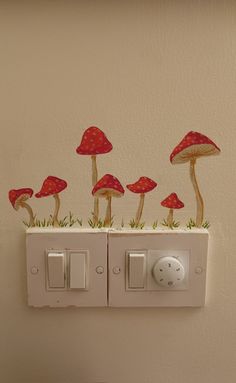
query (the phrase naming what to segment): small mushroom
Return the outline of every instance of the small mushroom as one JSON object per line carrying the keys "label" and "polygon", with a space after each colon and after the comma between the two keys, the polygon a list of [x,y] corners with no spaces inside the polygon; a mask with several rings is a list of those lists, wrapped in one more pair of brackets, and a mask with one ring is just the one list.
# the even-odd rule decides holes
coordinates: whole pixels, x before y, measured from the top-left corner
{"label": "small mushroom", "polygon": [[55,206],[54,213],[52,218],[52,222],[53,226],[58,227],[59,227],[59,222],[58,215],[60,206],[60,202],[59,193],[67,187],[67,182],[59,178],[52,176],[48,176],[44,181],[41,190],[37,193],[35,195],[36,198],[46,197],[49,196],[53,196],[55,200]]}
{"label": "small mushroom", "polygon": [[[97,155],[107,153],[111,151],[113,147],[109,140],[107,138],[103,131],[96,127],[92,126],[85,130],[80,145],[77,147],[76,152],[81,155],[90,155],[92,162],[92,186],[94,187],[98,180],[98,176],[96,158]],[[99,201],[96,196],[94,199],[94,206],[93,219],[95,226],[98,222],[99,216]]]}
{"label": "small mushroom", "polygon": [[9,199],[12,205],[15,210],[19,210],[20,207],[25,208],[28,212],[30,218],[29,222],[29,226],[34,226],[34,216],[33,211],[31,207],[28,203],[26,203],[27,200],[32,197],[33,193],[33,190],[30,188],[23,188],[19,189],[13,189],[9,191]]}
{"label": "small mushroom", "polygon": [[149,192],[154,189],[157,185],[157,183],[148,177],[143,176],[139,178],[139,180],[132,184],[128,184],[126,187],[132,192],[135,193],[140,194],[140,199],[138,208],[135,219],[135,225],[137,228],[140,222],[143,210],[144,203],[145,193]]}
{"label": "small mushroom", "polygon": [[190,161],[190,177],[195,193],[196,201],[197,205],[196,222],[196,227],[201,227],[203,222],[204,214],[204,204],[203,199],[200,193],[199,187],[196,179],[195,168],[196,161],[197,159],[205,156],[216,155],[220,153],[220,150],[213,141],[212,141],[206,136],[200,133],[191,131],[185,136],[179,144],[175,147],[170,156],[170,160],[172,164],[179,164],[184,163]]}
{"label": "small mushroom", "polygon": [[161,202],[161,204],[164,208],[165,207],[169,208],[169,213],[167,217],[167,223],[168,227],[172,228],[173,226],[173,210],[176,209],[180,209],[184,207],[184,203],[180,200],[179,199],[176,193],[171,193],[168,197]]}
{"label": "small mushroom", "polygon": [[94,196],[99,198],[102,197],[107,199],[107,205],[106,214],[104,222],[104,226],[106,227],[110,227],[111,225],[111,201],[112,197],[122,197],[125,191],[118,179],[110,174],[106,174],[97,182],[92,191],[92,193]]}

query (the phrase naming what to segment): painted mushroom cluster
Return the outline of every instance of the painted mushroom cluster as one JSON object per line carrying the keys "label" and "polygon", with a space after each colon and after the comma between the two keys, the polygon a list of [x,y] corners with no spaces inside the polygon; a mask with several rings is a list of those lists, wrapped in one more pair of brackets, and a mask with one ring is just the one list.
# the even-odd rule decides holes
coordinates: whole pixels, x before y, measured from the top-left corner
{"label": "painted mushroom cluster", "polygon": [[[121,183],[115,176],[108,173],[99,178],[97,164],[97,156],[108,153],[114,148],[106,136],[104,132],[97,127],[93,126],[85,130],[82,137],[80,145],[76,149],[77,154],[90,156],[91,159],[92,171],[91,193],[94,200],[92,218],[88,222],[91,227],[110,227],[113,225],[112,207],[112,199],[122,197],[125,191]],[[206,136],[198,132],[188,132],[176,147],[175,147],[170,156],[170,163],[175,164],[190,163],[190,179],[193,186],[196,202],[196,220],[190,219],[189,228],[194,226],[198,228],[207,227],[208,224],[204,223],[204,205],[203,198],[200,192],[195,170],[196,162],[199,158],[219,154],[220,150],[216,144]],[[43,224],[37,218],[27,200],[33,197],[34,192],[32,188],[11,189],[8,196],[13,208],[18,211],[20,207],[27,210],[29,217],[29,221],[25,224],[29,227],[38,226],[54,226],[52,227],[69,226],[78,223],[82,226],[82,222],[78,219],[74,219],[71,212],[69,216],[69,222],[59,217],[60,204],[61,204],[59,195],[67,186],[67,181],[54,176],[48,176],[43,182],[42,186],[39,192],[35,193],[35,197],[39,198],[53,196],[55,204],[54,210],[47,221],[45,219]],[[141,220],[143,214],[145,195],[153,190],[158,186],[156,182],[146,176],[141,176],[137,181],[126,186],[129,191],[135,194],[139,194],[139,203],[135,217],[128,224],[133,228],[143,228],[144,224]],[[183,208],[184,204],[179,198],[176,192],[172,192],[163,200],[159,203],[168,210],[167,218],[163,220],[162,225],[172,229],[179,226],[179,222],[174,221],[174,210]],[[99,203],[99,199],[105,199],[107,204],[105,217],[102,220],[100,216]]]}
{"label": "painted mushroom cluster", "polygon": [[[46,225],[46,219],[45,221],[45,225],[42,226],[49,226],[60,227],[60,222],[58,217],[60,206],[60,202],[59,193],[64,190],[67,186],[67,182],[59,178],[52,176],[48,176],[44,181],[40,191],[34,195],[36,198],[40,198],[44,197],[53,196],[55,200],[55,206],[53,215],[50,215],[49,219]],[[19,189],[11,189],[8,196],[11,203],[15,210],[19,210],[19,207],[25,208],[28,212],[29,216],[29,221],[27,222],[23,221],[28,227],[41,226],[40,223],[36,218],[30,205],[25,201],[33,196],[34,191],[30,188],[23,188]]]}

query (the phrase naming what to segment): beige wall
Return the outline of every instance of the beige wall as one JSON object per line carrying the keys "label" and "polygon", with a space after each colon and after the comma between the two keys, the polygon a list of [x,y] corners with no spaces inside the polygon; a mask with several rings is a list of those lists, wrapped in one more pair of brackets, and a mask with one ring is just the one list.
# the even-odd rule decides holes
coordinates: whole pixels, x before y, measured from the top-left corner
{"label": "beige wall", "polygon": [[[200,383],[233,383],[236,379],[236,281],[235,198],[236,54],[236,1],[68,1],[0,1],[0,44],[1,48],[0,75],[1,182],[0,249],[0,380],[4,383]],[[211,249],[209,258],[207,304],[203,309],[93,309],[40,310],[28,308],[26,304],[26,285],[24,229],[21,223],[23,212],[16,213],[7,201],[8,189],[31,185],[37,192],[42,181],[49,174],[67,179],[70,186],[64,193],[62,215],[71,209],[86,221],[92,202],[90,196],[90,163],[88,158],[76,156],[75,149],[80,141],[82,131],[93,123],[106,132],[114,147],[113,152],[99,158],[99,175],[111,171],[125,184],[144,174],[157,180],[159,187],[146,201],[144,217],[148,225],[165,214],[158,202],[169,193],[175,190],[186,204],[185,210],[178,213],[183,222],[194,213],[195,205],[187,166],[171,166],[168,157],[172,149],[187,131],[196,130],[210,136],[222,149],[222,156],[199,161],[197,170],[206,205],[206,216],[211,222]],[[136,208],[137,200],[128,192],[124,200],[116,200],[113,205],[116,222],[120,223],[122,216],[127,223]],[[33,208],[42,216],[52,208],[52,200],[32,200]]]}

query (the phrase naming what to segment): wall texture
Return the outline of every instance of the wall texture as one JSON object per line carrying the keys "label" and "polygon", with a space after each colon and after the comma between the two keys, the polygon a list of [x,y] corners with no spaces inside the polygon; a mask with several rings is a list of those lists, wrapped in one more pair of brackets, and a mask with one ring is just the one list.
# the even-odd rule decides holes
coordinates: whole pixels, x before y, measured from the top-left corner
{"label": "wall texture", "polygon": [[[236,378],[236,279],[235,198],[236,50],[236,1],[59,1],[0,1],[0,44],[1,48],[0,101],[1,160],[0,227],[0,380],[5,383],[200,383],[233,383]],[[164,212],[159,203],[169,192],[176,191],[187,206],[179,215],[183,222],[194,214],[195,204],[187,166],[171,166],[168,158],[172,149],[189,130],[197,130],[211,137],[222,149],[221,157],[200,160],[197,170],[206,205],[206,216],[211,222],[211,247],[208,265],[207,306],[201,309],[96,309],[40,310],[28,308],[26,302],[26,278],[23,212],[16,213],[7,201],[8,189],[29,186],[38,191],[44,178],[49,174],[67,179],[70,187],[64,192],[62,215],[72,210],[86,221],[92,206],[90,195],[90,163],[88,158],[76,155],[75,148],[79,144],[82,132],[90,125],[96,125],[105,131],[115,148],[112,152],[99,158],[99,173],[112,172],[125,184],[144,174],[158,181],[159,186],[146,202],[144,220],[150,225],[155,219],[162,219]],[[123,219],[127,222],[136,208],[137,200],[128,192],[123,200],[114,201],[114,213],[117,224]],[[32,200],[33,207],[42,217],[52,207],[52,200]]]}

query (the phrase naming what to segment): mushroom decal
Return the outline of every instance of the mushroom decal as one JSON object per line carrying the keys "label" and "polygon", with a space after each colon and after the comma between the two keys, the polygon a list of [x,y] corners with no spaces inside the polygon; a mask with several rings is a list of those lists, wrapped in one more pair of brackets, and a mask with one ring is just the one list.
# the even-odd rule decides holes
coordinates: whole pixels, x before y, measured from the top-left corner
{"label": "mushroom decal", "polygon": [[52,176],[48,176],[44,181],[41,190],[37,193],[35,195],[36,198],[46,197],[49,196],[53,196],[55,200],[55,206],[54,213],[52,218],[52,222],[53,226],[58,227],[59,227],[59,222],[58,215],[60,206],[60,202],[59,193],[67,187],[67,182],[59,178]]}
{"label": "mushroom decal", "polygon": [[[107,138],[103,131],[96,127],[92,126],[85,130],[80,145],[77,147],[76,152],[81,155],[90,155],[92,162],[92,186],[94,187],[98,180],[98,176],[96,158],[97,155],[107,153],[111,151],[113,147],[109,140]],[[99,216],[99,201],[97,197],[94,198],[94,204],[93,219],[95,226],[98,222]]]}
{"label": "mushroom decal", "polygon": [[110,174],[106,174],[97,182],[92,191],[93,195],[98,198],[102,197],[107,199],[107,205],[106,214],[104,222],[104,226],[106,227],[110,227],[111,225],[111,218],[112,220],[111,211],[111,201],[112,197],[122,197],[125,191],[118,179]]}
{"label": "mushroom decal", "polygon": [[15,210],[19,210],[20,207],[25,208],[28,212],[30,218],[29,222],[29,226],[34,226],[34,218],[33,211],[31,207],[28,203],[26,203],[27,200],[32,197],[33,193],[33,190],[30,188],[23,188],[19,189],[13,189],[9,191],[9,199],[12,205]]}
{"label": "mushroom decal", "polygon": [[200,133],[196,132],[190,131],[174,149],[170,156],[170,160],[172,164],[179,164],[184,163],[190,161],[190,176],[191,180],[195,193],[197,206],[196,221],[196,227],[201,227],[203,223],[204,213],[204,204],[203,199],[200,193],[199,187],[196,179],[195,168],[196,161],[197,159],[205,156],[216,155],[220,153],[220,150],[213,141],[212,141],[206,136]]}
{"label": "mushroom decal", "polygon": [[157,185],[157,183],[148,177],[143,176],[139,178],[139,180],[132,184],[128,184],[126,187],[132,192],[138,194],[140,194],[140,199],[139,204],[134,223],[135,227],[139,227],[138,226],[140,222],[143,210],[145,195],[145,193],[149,192],[154,189]]}
{"label": "mushroom decal", "polygon": [[169,208],[169,213],[167,217],[167,226],[171,228],[172,228],[174,223],[173,218],[173,210],[176,209],[180,209],[184,207],[184,203],[180,200],[179,199],[176,193],[171,193],[168,197],[161,202],[161,204],[164,208],[165,207]]}

